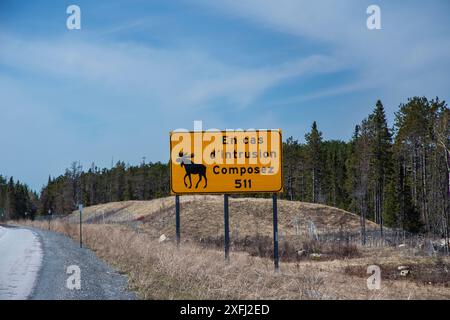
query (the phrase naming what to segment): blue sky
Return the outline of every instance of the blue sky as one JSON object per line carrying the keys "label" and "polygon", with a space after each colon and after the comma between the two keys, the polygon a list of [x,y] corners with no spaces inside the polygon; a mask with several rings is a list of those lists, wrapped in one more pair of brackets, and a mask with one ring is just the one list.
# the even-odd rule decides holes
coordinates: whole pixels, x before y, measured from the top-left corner
{"label": "blue sky", "polygon": [[[217,0],[146,1],[142,0],[53,1],[0,0],[0,148],[0,173],[28,183],[38,191],[50,175],[59,175],[74,161],[80,161],[86,169],[94,161],[99,167],[110,166],[112,158],[137,165],[145,155],[147,161],[168,161],[168,131],[179,128],[193,129],[193,120],[202,120],[204,128],[282,128],[285,137],[293,136],[301,140],[315,119],[326,139],[350,139],[354,126],[370,113],[377,99],[383,100],[390,122],[399,104],[415,94],[448,100],[450,91],[450,1],[319,0],[315,1],[291,0]],[[66,29],[66,7],[72,4],[80,5],[82,30]],[[366,9],[372,3],[381,7],[382,30],[368,30]]]}

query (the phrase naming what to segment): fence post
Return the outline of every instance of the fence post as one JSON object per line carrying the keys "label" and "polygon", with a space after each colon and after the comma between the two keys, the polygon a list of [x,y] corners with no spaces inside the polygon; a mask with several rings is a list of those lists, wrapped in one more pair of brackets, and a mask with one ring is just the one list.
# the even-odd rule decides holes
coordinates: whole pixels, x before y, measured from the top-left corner
{"label": "fence post", "polygon": [[79,214],[80,222],[79,226],[80,228],[80,247],[81,249],[83,244],[82,231],[82,217],[83,205],[81,204],[79,204],[79,210],[80,216]]}

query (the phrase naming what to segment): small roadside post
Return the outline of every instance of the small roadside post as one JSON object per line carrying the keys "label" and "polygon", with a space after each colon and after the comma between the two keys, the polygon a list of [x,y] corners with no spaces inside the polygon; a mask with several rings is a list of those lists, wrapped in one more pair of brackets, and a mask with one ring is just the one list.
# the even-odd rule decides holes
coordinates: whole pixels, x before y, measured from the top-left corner
{"label": "small roadside post", "polygon": [[229,196],[228,194],[224,194],[224,241],[225,259],[228,264],[229,260],[229,248],[230,244],[229,231]]}
{"label": "small roadside post", "polygon": [[81,204],[79,204],[79,209],[78,207],[79,211],[80,225],[79,224],[80,230],[80,248],[82,248],[82,242],[83,244],[82,235],[82,219],[83,205]]}
{"label": "small roadside post", "polygon": [[49,209],[48,212],[48,230],[50,230],[51,223],[52,213],[51,209]]}

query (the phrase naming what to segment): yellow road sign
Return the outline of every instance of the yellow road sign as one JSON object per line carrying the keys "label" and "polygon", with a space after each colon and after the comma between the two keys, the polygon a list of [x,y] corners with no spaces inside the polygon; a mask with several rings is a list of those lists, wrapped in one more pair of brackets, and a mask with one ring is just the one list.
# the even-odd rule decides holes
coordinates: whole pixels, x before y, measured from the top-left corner
{"label": "yellow road sign", "polygon": [[172,194],[203,194],[226,193],[252,193],[265,192],[270,193],[283,191],[282,162],[282,137],[281,130],[250,130],[246,131],[228,131],[170,132],[170,166],[171,176],[170,181]]}

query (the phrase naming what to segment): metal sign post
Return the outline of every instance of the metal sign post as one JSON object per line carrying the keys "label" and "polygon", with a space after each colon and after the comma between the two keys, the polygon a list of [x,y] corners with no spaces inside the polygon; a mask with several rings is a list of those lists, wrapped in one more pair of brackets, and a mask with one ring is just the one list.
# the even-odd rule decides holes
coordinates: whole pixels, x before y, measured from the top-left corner
{"label": "metal sign post", "polygon": [[229,248],[230,244],[229,231],[229,196],[228,194],[224,194],[224,241],[225,259],[228,263],[229,261]]}
{"label": "metal sign post", "polygon": [[80,222],[80,226],[79,224],[80,230],[80,248],[82,248],[83,241],[82,236],[82,217],[83,205],[81,204],[79,204]]}
{"label": "metal sign post", "polygon": [[179,195],[176,195],[175,198],[176,217],[176,237],[177,247],[179,247],[180,243],[180,200]]}
{"label": "metal sign post", "polygon": [[273,195],[273,229],[274,249],[274,263],[275,271],[279,271],[279,262],[278,241],[278,222],[277,201],[277,195],[275,192]]}

